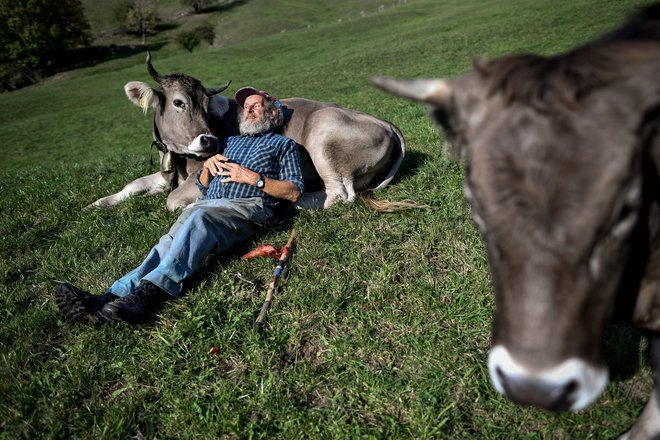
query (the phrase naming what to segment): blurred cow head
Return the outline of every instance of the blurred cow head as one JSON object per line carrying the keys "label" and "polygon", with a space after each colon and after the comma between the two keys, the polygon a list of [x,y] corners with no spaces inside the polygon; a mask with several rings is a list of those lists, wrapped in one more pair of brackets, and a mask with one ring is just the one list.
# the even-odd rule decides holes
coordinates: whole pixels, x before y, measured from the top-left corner
{"label": "blurred cow head", "polygon": [[604,327],[609,323],[619,292],[657,305],[655,315],[646,316],[645,326],[660,332],[660,288],[644,288],[660,282],[660,259],[655,257],[658,247],[660,181],[658,177],[660,106],[660,46],[658,20],[660,8],[656,7],[645,28],[637,18],[628,28],[559,56],[518,55],[476,64],[470,72],[458,78],[397,80],[379,77],[371,79],[375,85],[398,95],[426,103],[432,116],[443,129],[455,152],[465,163],[464,192],[486,245],[496,300],[489,368],[495,387],[515,401],[555,410],[579,410],[595,400],[609,379],[601,350]]}

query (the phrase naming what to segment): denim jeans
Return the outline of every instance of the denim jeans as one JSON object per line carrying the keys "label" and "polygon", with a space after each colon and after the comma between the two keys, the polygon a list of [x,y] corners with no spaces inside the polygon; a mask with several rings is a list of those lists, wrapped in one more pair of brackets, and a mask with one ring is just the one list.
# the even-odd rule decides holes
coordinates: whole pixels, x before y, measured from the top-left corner
{"label": "denim jeans", "polygon": [[184,210],[170,229],[151,250],[142,264],[115,282],[108,291],[117,296],[126,296],[143,280],[149,281],[158,286],[174,297],[178,297],[181,292],[183,281],[194,273],[202,264],[209,254],[227,251],[237,244],[249,238],[264,227],[274,224],[275,218],[271,209],[263,205],[262,198],[249,198],[245,199],[205,199],[199,200]]}

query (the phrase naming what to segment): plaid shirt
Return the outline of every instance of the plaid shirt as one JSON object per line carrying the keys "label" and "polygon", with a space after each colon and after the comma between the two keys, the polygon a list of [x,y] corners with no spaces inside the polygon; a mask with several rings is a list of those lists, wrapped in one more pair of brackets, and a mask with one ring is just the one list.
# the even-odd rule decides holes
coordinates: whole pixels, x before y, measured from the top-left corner
{"label": "plaid shirt", "polygon": [[[253,136],[231,136],[221,141],[220,152],[230,160],[262,175],[273,179],[290,181],[296,184],[300,191],[304,192],[304,186],[301,169],[299,151],[296,143],[290,138],[269,131],[265,133]],[[280,203],[278,199],[267,194],[255,186],[249,184],[234,182],[221,183],[223,176],[218,175],[213,178],[206,189],[199,181],[202,169],[197,175],[196,183],[203,193],[203,199],[230,198],[228,199],[262,197],[265,205],[273,207]]]}

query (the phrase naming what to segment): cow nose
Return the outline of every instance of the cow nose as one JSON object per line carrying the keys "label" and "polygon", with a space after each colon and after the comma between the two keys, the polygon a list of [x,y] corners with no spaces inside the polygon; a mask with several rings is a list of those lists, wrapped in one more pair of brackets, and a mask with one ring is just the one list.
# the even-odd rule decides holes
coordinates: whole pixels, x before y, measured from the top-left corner
{"label": "cow nose", "polygon": [[202,135],[201,137],[200,135],[200,143],[202,147],[207,148],[212,145],[212,139],[215,139],[215,137],[212,138],[206,135]]}
{"label": "cow nose", "polygon": [[504,390],[504,394],[510,399],[519,403],[543,408],[554,411],[566,411],[571,409],[575,401],[574,394],[578,386],[577,380],[569,380],[567,383],[557,384],[537,378],[511,375],[507,375],[503,369],[496,367],[495,372],[499,383]]}
{"label": "cow nose", "polygon": [[192,154],[201,153],[200,156],[205,157],[209,154],[213,154],[217,151],[219,144],[218,138],[216,136],[209,134],[201,134],[196,137],[187,148]]}
{"label": "cow nose", "polygon": [[544,408],[553,411],[577,411],[587,406],[600,395],[608,381],[608,374],[606,369],[596,368],[577,358],[568,359],[558,365],[540,370],[528,368],[514,359],[506,348],[502,346],[495,346],[491,351],[489,358],[489,370],[492,382],[499,392],[515,402],[522,404]]}

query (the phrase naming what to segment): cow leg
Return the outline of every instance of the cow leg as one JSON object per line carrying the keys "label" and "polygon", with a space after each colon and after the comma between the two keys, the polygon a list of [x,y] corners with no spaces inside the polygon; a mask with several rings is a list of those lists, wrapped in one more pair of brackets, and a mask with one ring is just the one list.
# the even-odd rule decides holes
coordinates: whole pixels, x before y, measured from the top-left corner
{"label": "cow leg", "polygon": [[655,335],[651,342],[651,364],[653,372],[654,383],[654,387],[649,400],[639,417],[631,429],[619,438],[621,440],[631,440],[654,439],[660,438],[660,335]]}
{"label": "cow leg", "polygon": [[195,202],[202,194],[195,182],[196,176],[195,174],[189,176],[186,180],[168,195],[167,202],[167,206],[168,210],[173,211],[184,208],[189,205]]}
{"label": "cow leg", "polygon": [[152,195],[164,192],[167,187],[167,182],[162,176],[160,171],[151,175],[141,177],[129,183],[120,191],[114,194],[99,199],[91,204],[86,206],[86,209],[93,208],[100,208],[113,206],[126,199],[138,195]]}
{"label": "cow leg", "polygon": [[331,179],[328,177],[324,178],[325,190],[313,192],[305,193],[297,203],[298,208],[311,209],[329,208],[339,201],[351,202],[355,200],[356,194],[352,182],[352,178],[347,185],[346,180],[334,175]]}
{"label": "cow leg", "polygon": [[[329,208],[338,201],[347,201],[349,198],[349,193],[346,188],[344,182],[345,179],[337,164],[329,157],[327,145],[323,142],[317,140],[317,142],[308,144],[308,151],[310,151],[310,157],[316,171],[323,182],[325,195],[323,202],[323,208]],[[315,194],[315,199],[320,200],[317,193]],[[350,182],[352,186],[352,178]]]}
{"label": "cow leg", "polygon": [[343,179],[338,175],[334,175],[326,177],[321,174],[322,179],[323,178],[326,189],[326,199],[324,203],[324,208],[329,208],[339,201],[348,201],[348,195],[346,190],[343,184]]}
{"label": "cow leg", "polygon": [[344,175],[342,180],[344,189],[346,194],[346,201],[348,202],[352,202],[356,199],[356,194],[354,186],[354,180],[352,176],[353,175]]}

